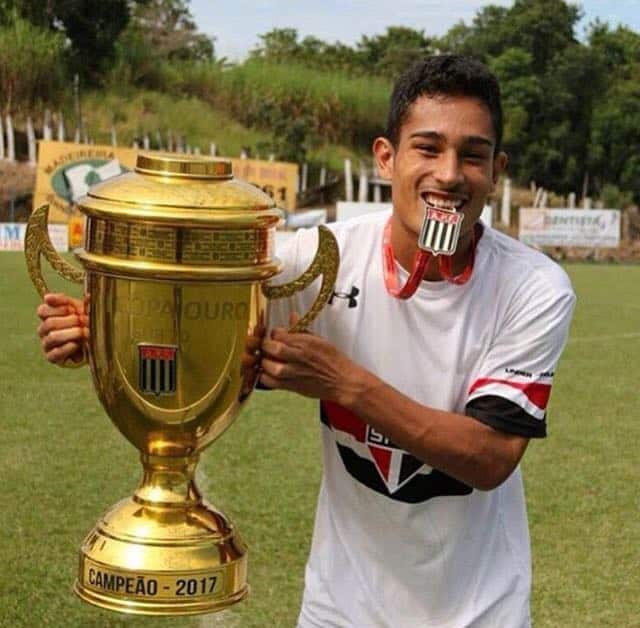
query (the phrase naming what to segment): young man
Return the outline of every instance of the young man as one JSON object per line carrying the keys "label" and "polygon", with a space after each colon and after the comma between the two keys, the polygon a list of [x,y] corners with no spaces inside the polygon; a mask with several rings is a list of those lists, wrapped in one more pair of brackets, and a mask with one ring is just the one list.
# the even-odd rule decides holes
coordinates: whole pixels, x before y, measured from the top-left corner
{"label": "young man", "polygon": [[[556,366],[566,338],[575,298],[565,272],[545,257],[477,222],[481,211],[507,161],[501,150],[502,120],[498,83],[482,64],[458,56],[439,56],[427,58],[399,78],[392,95],[387,134],[372,145],[379,171],[392,181],[393,211],[331,226],[340,246],[341,263],[333,300],[314,323],[311,334],[289,334],[284,328],[292,314],[306,311],[314,297],[311,288],[285,303],[273,302],[270,318],[273,331],[262,347],[262,384],[320,399],[324,470],[299,622],[300,628],[354,627],[523,628],[529,626],[530,562],[527,522],[519,462],[531,437],[545,436],[545,411]],[[84,332],[81,318],[66,313],[64,297],[53,296],[38,310],[44,321],[39,329],[48,358],[55,362],[75,353]],[[306,269],[315,250],[315,231],[300,231],[281,255],[291,278]],[[443,250],[454,255],[432,255]]]}

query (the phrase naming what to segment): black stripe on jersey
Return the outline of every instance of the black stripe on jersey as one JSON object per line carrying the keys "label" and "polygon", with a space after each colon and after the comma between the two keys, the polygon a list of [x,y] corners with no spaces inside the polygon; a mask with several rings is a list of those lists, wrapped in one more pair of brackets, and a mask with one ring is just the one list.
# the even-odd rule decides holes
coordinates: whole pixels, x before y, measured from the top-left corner
{"label": "black stripe on jersey", "polygon": [[469,416],[500,431],[530,438],[546,438],[546,414],[544,419],[537,419],[529,414],[517,404],[505,398],[494,395],[486,395],[472,400],[467,404],[465,413]]}
{"label": "black stripe on jersey", "polygon": [[345,467],[351,476],[369,488],[394,500],[407,503],[421,503],[435,497],[468,495],[474,491],[471,487],[435,469],[427,474],[417,474],[403,486],[393,493],[390,493],[381,478],[373,462],[357,455],[352,449],[336,443],[340,456]]}
{"label": "black stripe on jersey", "polygon": [[[474,491],[471,487],[455,479],[436,469],[427,474],[416,474],[403,486],[393,493],[390,493],[372,461],[361,457],[353,450],[336,442],[337,449],[347,472],[356,480],[373,490],[394,500],[407,503],[421,503],[435,497],[468,495]],[[405,453],[401,466],[400,473],[401,477],[407,477],[418,469],[423,464],[410,454]],[[320,404],[320,420],[329,429],[333,430],[322,404]]]}

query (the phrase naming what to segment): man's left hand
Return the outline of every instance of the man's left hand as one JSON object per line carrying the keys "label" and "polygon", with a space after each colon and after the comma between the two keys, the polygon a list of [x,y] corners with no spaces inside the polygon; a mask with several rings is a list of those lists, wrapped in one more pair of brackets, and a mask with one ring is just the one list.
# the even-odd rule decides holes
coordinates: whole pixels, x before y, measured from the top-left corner
{"label": "man's left hand", "polygon": [[260,378],[260,383],[269,388],[289,390],[309,397],[334,401],[343,405],[347,405],[363,382],[366,371],[352,361],[324,338],[308,333],[291,333],[282,327],[272,330],[270,339],[265,339],[262,345],[262,372]]}

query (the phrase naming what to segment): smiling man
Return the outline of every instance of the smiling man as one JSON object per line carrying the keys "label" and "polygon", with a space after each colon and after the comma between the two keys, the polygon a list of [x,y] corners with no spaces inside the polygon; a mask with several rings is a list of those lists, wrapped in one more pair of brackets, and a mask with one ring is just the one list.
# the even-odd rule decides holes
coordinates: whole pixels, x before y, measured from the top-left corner
{"label": "smiling man", "polygon": [[[380,173],[391,180],[393,211],[331,225],[342,252],[336,294],[355,295],[350,299],[333,299],[314,324],[313,334],[292,334],[283,329],[292,313],[307,311],[313,297],[311,289],[282,305],[274,303],[270,323],[279,325],[263,343],[262,384],[320,399],[324,470],[299,622],[300,628],[354,627],[524,628],[530,625],[530,550],[524,496],[519,464],[530,438],[546,436],[546,409],[556,365],[565,342],[575,299],[567,275],[546,257],[480,223],[478,218],[508,159],[501,150],[502,116],[498,83],[482,64],[459,56],[429,57],[399,78],[392,96],[386,136],[376,139],[372,147]],[[314,231],[300,231],[282,255],[289,275],[296,276],[308,266],[317,239]]]}
{"label": "smiling man", "polygon": [[[478,218],[508,159],[501,150],[502,116],[498,83],[482,64],[460,56],[429,57],[399,78],[392,96],[386,136],[376,139],[372,147],[379,171],[392,182],[393,211],[331,225],[340,247],[341,263],[334,297],[315,322],[311,334],[290,334],[284,328],[295,313],[308,310],[315,296],[310,288],[287,302],[274,301],[270,313],[271,333],[262,346],[261,383],[267,387],[291,390],[320,400],[324,469],[299,621],[299,628],[527,628],[530,624],[529,602],[531,583],[529,539],[520,464],[529,439],[546,436],[546,408],[556,367],[567,336],[575,299],[566,273],[546,257],[480,223]],[[49,295],[39,309],[41,343],[50,362],[79,357],[87,329],[82,304],[62,295]],[[308,267],[316,247],[317,232],[301,230],[281,253],[289,279]]]}

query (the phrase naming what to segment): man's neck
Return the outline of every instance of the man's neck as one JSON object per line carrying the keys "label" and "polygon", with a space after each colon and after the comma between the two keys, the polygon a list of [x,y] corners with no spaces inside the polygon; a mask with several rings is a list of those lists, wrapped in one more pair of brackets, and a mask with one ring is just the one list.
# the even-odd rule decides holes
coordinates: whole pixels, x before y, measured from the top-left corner
{"label": "man's neck", "polygon": [[[416,253],[419,249],[417,243],[417,236],[412,232],[406,229],[394,215],[392,221],[391,242],[395,259],[408,273],[412,272]],[[473,229],[461,236],[452,259],[452,274],[456,276],[463,272],[469,262],[473,237]],[[423,279],[429,281],[440,281],[444,279],[440,271],[439,264],[431,262],[427,267]]]}

